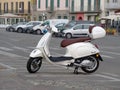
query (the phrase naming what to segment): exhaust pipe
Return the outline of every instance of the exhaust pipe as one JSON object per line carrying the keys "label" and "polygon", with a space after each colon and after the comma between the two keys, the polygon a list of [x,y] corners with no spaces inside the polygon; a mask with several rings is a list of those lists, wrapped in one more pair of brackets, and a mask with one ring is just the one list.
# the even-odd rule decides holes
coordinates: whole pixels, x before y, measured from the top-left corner
{"label": "exhaust pipe", "polygon": [[84,67],[88,67],[92,65],[92,64],[89,60],[86,60],[82,61],[79,65],[78,63],[74,63],[75,66]]}

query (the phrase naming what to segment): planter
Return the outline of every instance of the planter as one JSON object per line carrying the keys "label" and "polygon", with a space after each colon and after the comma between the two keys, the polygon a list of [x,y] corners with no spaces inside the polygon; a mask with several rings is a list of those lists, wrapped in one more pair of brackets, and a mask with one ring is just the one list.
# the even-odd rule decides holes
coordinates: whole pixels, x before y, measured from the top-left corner
{"label": "planter", "polygon": [[106,30],[106,33],[109,35],[116,35],[117,33],[116,29],[112,29],[110,28]]}

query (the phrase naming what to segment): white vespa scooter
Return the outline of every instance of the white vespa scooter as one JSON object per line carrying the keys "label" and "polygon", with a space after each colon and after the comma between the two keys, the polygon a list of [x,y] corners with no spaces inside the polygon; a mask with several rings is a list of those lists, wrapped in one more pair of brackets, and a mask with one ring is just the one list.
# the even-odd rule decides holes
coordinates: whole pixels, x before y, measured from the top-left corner
{"label": "white vespa scooter", "polygon": [[99,61],[102,61],[102,59],[99,53],[99,51],[96,45],[95,45],[90,42],[92,39],[101,38],[105,36],[106,34],[105,30],[102,27],[96,26],[89,29],[90,35],[90,37],[82,38],[70,39],[66,39],[61,42],[61,47],[66,48],[66,52],[65,55],[57,57],[51,56],[50,52],[49,51],[49,45],[53,32],[57,32],[57,29],[54,27],[53,27],[50,29],[48,31],[40,40],[38,44],[35,49],[31,52],[30,57],[27,63],[27,69],[29,73],[33,73],[37,72],[40,68],[42,63],[42,60],[46,60],[52,64],[54,64],[60,66],[70,67],[74,69],[74,73],[77,74],[78,74],[78,69],[81,68],[84,72],[88,73],[92,73],[96,71],[98,69],[99,65]]}

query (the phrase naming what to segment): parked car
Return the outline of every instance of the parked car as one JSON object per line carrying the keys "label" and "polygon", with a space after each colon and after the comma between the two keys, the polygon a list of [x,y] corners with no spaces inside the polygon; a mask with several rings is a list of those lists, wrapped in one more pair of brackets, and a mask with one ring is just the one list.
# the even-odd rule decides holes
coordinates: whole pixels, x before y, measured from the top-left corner
{"label": "parked car", "polygon": [[29,34],[32,33],[32,30],[34,26],[30,26],[25,28],[24,27],[24,32]]}
{"label": "parked car", "polygon": [[31,26],[33,26],[37,24],[41,24],[43,22],[41,21],[31,21],[23,25],[18,25],[15,30],[15,31],[20,33],[25,32],[25,28]]}
{"label": "parked car", "polygon": [[68,27],[68,28],[71,27],[72,27],[78,24],[94,24],[94,22],[93,21],[89,21],[77,20],[71,20],[73,21],[69,21],[65,26],[64,29]]}
{"label": "parked car", "polygon": [[39,25],[37,25],[34,27],[33,28],[31,32],[35,34],[39,34],[37,35],[43,34],[43,30],[45,29],[46,25],[43,23]]}
{"label": "parked car", "polygon": [[14,32],[16,27],[19,25],[23,25],[27,23],[28,22],[19,22],[19,23],[11,25],[10,24],[7,28],[6,26],[6,31],[13,32]]}
{"label": "parked car", "polygon": [[0,24],[0,29],[7,29],[5,28],[11,25],[7,24]]}
{"label": "parked car", "polygon": [[62,36],[61,33],[64,29],[64,28],[67,23],[60,23],[54,26],[58,29],[58,32],[54,32],[53,36],[57,37],[61,37]]}
{"label": "parked car", "polygon": [[56,25],[60,23],[68,23],[70,21],[67,19],[50,19],[46,20],[39,26],[40,25],[33,27],[33,32],[35,32],[37,34],[43,34],[45,29],[46,29],[46,26],[49,25],[49,26]]}
{"label": "parked car", "polygon": [[24,32],[27,33],[33,33],[33,27],[38,26],[36,25],[41,25],[41,23],[35,23],[31,26],[28,26],[24,28]]}
{"label": "parked car", "polygon": [[62,31],[62,36],[68,38],[76,37],[85,36],[89,36],[89,26],[93,26],[95,24],[77,24],[74,26],[69,27],[71,26],[67,27],[64,28],[66,29]]}

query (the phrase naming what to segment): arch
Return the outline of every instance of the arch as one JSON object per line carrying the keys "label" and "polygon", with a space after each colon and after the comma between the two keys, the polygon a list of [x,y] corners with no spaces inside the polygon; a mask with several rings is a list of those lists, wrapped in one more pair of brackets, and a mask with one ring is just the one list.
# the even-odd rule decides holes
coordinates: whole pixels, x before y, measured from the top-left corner
{"label": "arch", "polygon": [[79,20],[83,20],[83,18],[81,16],[77,19]]}

